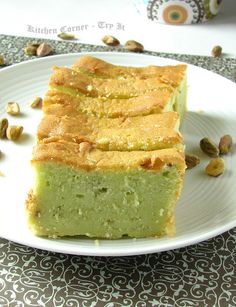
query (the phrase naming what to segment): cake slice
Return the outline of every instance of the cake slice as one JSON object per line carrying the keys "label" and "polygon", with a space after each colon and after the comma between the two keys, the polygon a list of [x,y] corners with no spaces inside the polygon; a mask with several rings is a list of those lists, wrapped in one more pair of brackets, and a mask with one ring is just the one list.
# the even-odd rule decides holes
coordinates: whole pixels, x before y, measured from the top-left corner
{"label": "cake slice", "polygon": [[104,151],[94,149],[87,143],[76,144],[62,141],[58,142],[42,143],[35,147],[32,163],[36,175],[34,188],[30,194],[27,203],[28,220],[32,230],[36,235],[53,237],[64,236],[85,235],[89,237],[116,239],[126,236],[139,238],[140,237],[160,236],[166,234],[171,235],[175,233],[175,227],[174,214],[176,202],[180,195],[184,175],[185,165],[183,152],[176,149],[166,149],[154,151],[134,151],[130,152]]}
{"label": "cake slice", "polygon": [[[36,235],[50,237],[84,235],[89,237],[115,239],[125,237],[143,237],[169,235],[175,232],[174,210],[181,193],[185,169],[184,150],[178,124],[184,113],[186,96],[186,67],[166,67],[126,68],[112,65],[95,72],[82,70],[77,63],[72,68],[55,67],[49,82],[49,89],[43,101],[44,116],[38,128],[37,143],[34,148],[32,160],[35,176],[35,181],[26,203],[26,210],[30,227]],[[96,59],[91,59],[92,67]],[[182,70],[182,75],[175,71]]]}

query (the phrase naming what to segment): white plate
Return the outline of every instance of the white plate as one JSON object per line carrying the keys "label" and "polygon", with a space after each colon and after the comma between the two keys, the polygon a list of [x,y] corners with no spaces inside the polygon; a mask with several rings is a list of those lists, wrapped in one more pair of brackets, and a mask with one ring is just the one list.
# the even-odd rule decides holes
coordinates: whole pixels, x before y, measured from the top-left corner
{"label": "white plate", "polygon": [[[67,55],[52,56],[19,64],[0,70],[0,117],[5,116],[4,108],[6,101],[18,101],[22,108],[22,115],[18,117],[8,117],[11,124],[23,124],[25,133],[20,142],[16,143],[5,140],[0,140],[0,150],[4,153],[0,161],[0,169],[6,176],[0,178],[0,237],[30,246],[52,251],[81,255],[116,256],[150,253],[178,248],[202,241],[228,230],[236,225],[236,157],[235,153],[225,156],[226,170],[224,174],[217,178],[212,178],[204,174],[203,169],[209,159],[200,152],[198,144],[202,137],[209,136],[217,142],[223,134],[230,134],[236,137],[236,107],[235,103],[236,91],[236,84],[216,74],[188,64],[188,80],[189,85],[188,102],[188,110],[183,129],[187,150],[198,154],[201,158],[201,164],[191,171],[187,171],[182,196],[177,205],[176,218],[177,233],[174,237],[138,239],[125,239],[112,241],[106,240],[100,240],[98,245],[94,240],[80,238],[62,239],[57,240],[40,238],[31,234],[27,226],[24,213],[24,200],[33,180],[29,162],[34,141],[34,135],[41,116],[41,110],[32,109],[27,105],[36,95],[43,96],[47,88],[48,79],[53,65],[71,65],[81,54],[71,54]],[[145,55],[114,53],[90,53],[115,64],[141,66],[152,64],[159,65],[176,64],[176,61]]]}

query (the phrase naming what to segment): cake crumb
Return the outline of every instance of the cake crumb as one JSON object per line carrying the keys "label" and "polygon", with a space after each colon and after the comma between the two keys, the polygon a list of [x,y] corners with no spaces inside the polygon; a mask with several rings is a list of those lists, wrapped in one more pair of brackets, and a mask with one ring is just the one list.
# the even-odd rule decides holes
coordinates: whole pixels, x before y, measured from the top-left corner
{"label": "cake crumb", "polygon": [[95,246],[100,246],[100,241],[97,239],[95,240],[94,241]]}
{"label": "cake crumb", "polygon": [[159,215],[162,216],[163,216],[164,212],[164,209],[162,207],[159,211]]}
{"label": "cake crumb", "polygon": [[56,239],[59,237],[56,235],[50,235],[49,238]]}
{"label": "cake crumb", "polygon": [[88,85],[87,88],[87,89],[90,93],[93,89],[93,86],[92,85]]}
{"label": "cake crumb", "polygon": [[43,101],[41,97],[37,96],[36,96],[30,104],[30,107],[33,108],[41,108],[42,106],[42,101]]}
{"label": "cake crumb", "polygon": [[83,154],[90,152],[92,148],[92,144],[88,142],[81,142],[79,145],[79,151]]}

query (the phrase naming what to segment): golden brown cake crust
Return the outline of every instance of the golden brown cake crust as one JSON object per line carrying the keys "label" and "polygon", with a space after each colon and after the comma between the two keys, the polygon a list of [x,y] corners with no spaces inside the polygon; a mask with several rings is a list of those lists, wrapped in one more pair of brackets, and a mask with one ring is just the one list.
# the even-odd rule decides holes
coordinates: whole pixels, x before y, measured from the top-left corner
{"label": "golden brown cake crust", "polygon": [[129,98],[134,97],[156,91],[161,89],[165,90],[173,91],[174,86],[166,79],[155,77],[142,80],[143,79],[129,79],[125,80],[109,79],[101,79],[93,77],[87,76],[81,73],[65,67],[58,67],[54,66],[54,73],[51,77],[49,83],[50,87],[61,86],[72,89],[80,93],[93,97],[99,97],[122,98]]}
{"label": "golden brown cake crust", "polygon": [[48,142],[50,137],[58,137],[58,139],[62,139],[73,142],[78,143],[86,141],[94,144],[94,147],[104,150],[125,150],[125,151],[134,149],[138,150],[139,148],[147,150],[167,148],[168,147],[172,147],[182,142],[182,135],[178,132],[179,122],[179,115],[175,112],[167,112],[169,113],[155,114],[145,116],[129,117],[128,118],[122,117],[113,119],[109,118],[99,118],[92,116],[88,116],[84,114],[73,116],[73,113],[65,116],[60,116],[48,115],[43,118],[38,128],[38,140],[45,142]]}
{"label": "golden brown cake crust", "polygon": [[157,78],[161,79],[165,82],[178,86],[182,80],[186,72],[186,64],[181,64],[174,66],[154,66],[154,65],[143,67],[136,67],[118,66],[104,61],[98,58],[89,55],[85,55],[80,57],[75,63],[72,67],[75,70],[87,72],[92,74],[96,74],[99,76],[107,78],[131,78],[140,79]]}
{"label": "golden brown cake crust", "polygon": [[95,98],[83,96],[75,96],[52,89],[48,91],[43,101],[43,110],[45,114],[63,115],[67,115],[72,113],[76,114],[85,113],[94,115],[98,117],[108,117],[131,116],[146,115],[154,113],[162,113],[171,98],[173,91],[161,88],[156,91],[126,99],[117,99],[119,98],[110,99],[106,97],[97,97]]}
{"label": "golden brown cake crust", "polygon": [[47,161],[50,162],[59,162],[89,171],[90,170],[102,170],[106,171],[121,170],[138,169],[157,170],[161,168],[165,165],[170,166],[169,163],[176,164],[179,169],[184,170],[185,168],[185,163],[183,151],[176,149],[168,149],[149,151],[134,151],[130,152],[108,151],[102,151],[98,149],[93,149],[89,142],[77,144],[60,140],[56,140],[51,142],[38,144],[34,149],[32,163]]}
{"label": "golden brown cake crust", "polygon": [[[128,140],[127,131],[137,139],[145,136],[145,130],[149,127],[149,123],[154,123],[159,115],[154,114],[141,117],[119,118],[114,119],[104,118],[96,118],[82,114],[81,110],[90,112],[92,103],[100,110],[102,105],[106,110],[113,102],[113,106],[124,101],[133,103],[134,109],[133,116],[136,112],[135,105],[138,99],[149,97],[152,105],[157,104],[159,109],[163,109],[174,92],[177,84],[181,82],[186,70],[186,65],[182,65],[163,67],[153,66],[136,68],[116,66],[92,57],[81,57],[72,69],[64,67],[54,67],[54,73],[51,77],[49,83],[51,88],[46,95],[43,105],[43,109],[46,115],[39,127],[38,134],[40,143],[35,148],[33,161],[54,160],[86,169],[95,169],[99,165],[103,168],[119,169],[139,166],[151,168],[155,165],[153,154],[159,162],[158,151],[162,159],[167,156],[169,160],[180,158],[182,149],[181,145],[182,137],[174,128],[178,115],[174,112],[163,116],[170,119],[162,122],[158,139],[171,146],[179,143],[179,151],[173,148],[166,152],[152,150],[148,152],[136,151],[128,152],[128,145],[124,143],[124,148],[101,147],[105,152],[95,148],[99,140],[114,137],[119,127],[119,133],[122,139],[122,132]],[[108,78],[92,76],[76,69],[90,62],[91,72],[107,73]],[[88,144],[89,151],[85,159],[85,151],[81,154],[81,144]],[[146,136],[152,139],[156,128],[154,124],[150,131],[146,131]],[[136,127],[139,120],[141,128],[135,132],[131,128]],[[119,78],[119,73],[125,74],[125,78]],[[170,126],[170,120],[174,120],[174,125]],[[118,138],[114,140],[114,144],[120,142]],[[115,150],[122,150],[122,153]],[[92,163],[95,158],[96,163]]]}

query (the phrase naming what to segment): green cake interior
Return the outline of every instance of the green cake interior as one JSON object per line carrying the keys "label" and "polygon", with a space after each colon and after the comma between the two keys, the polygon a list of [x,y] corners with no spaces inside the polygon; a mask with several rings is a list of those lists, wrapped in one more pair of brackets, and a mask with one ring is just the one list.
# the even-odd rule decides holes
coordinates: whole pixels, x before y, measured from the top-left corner
{"label": "green cake interior", "polygon": [[186,110],[187,91],[187,77],[185,76],[177,90],[177,92],[175,96],[175,101],[173,106],[173,110],[179,113],[180,115],[180,123],[182,123]]}
{"label": "green cake interior", "polygon": [[176,194],[178,195],[181,182],[177,167],[174,165],[158,171],[138,169],[128,170],[122,170],[114,172],[110,171],[88,171],[71,167],[58,162],[51,162],[47,161],[34,164],[36,177],[34,191],[34,206],[28,208],[29,222],[34,233],[38,235],[50,236],[54,237],[66,234],[69,235],[76,235],[85,234],[90,237],[103,237],[115,239],[129,234],[130,237],[141,237],[156,236],[166,234],[168,224],[169,233],[173,223],[172,218],[175,207],[176,199]]}
{"label": "green cake interior", "polygon": [[178,112],[180,116],[180,123],[182,123],[186,110],[187,89],[187,77],[185,76],[182,81],[178,88],[175,91],[175,92],[171,98],[171,100],[167,103],[165,108],[164,109],[165,112],[174,111]]}

